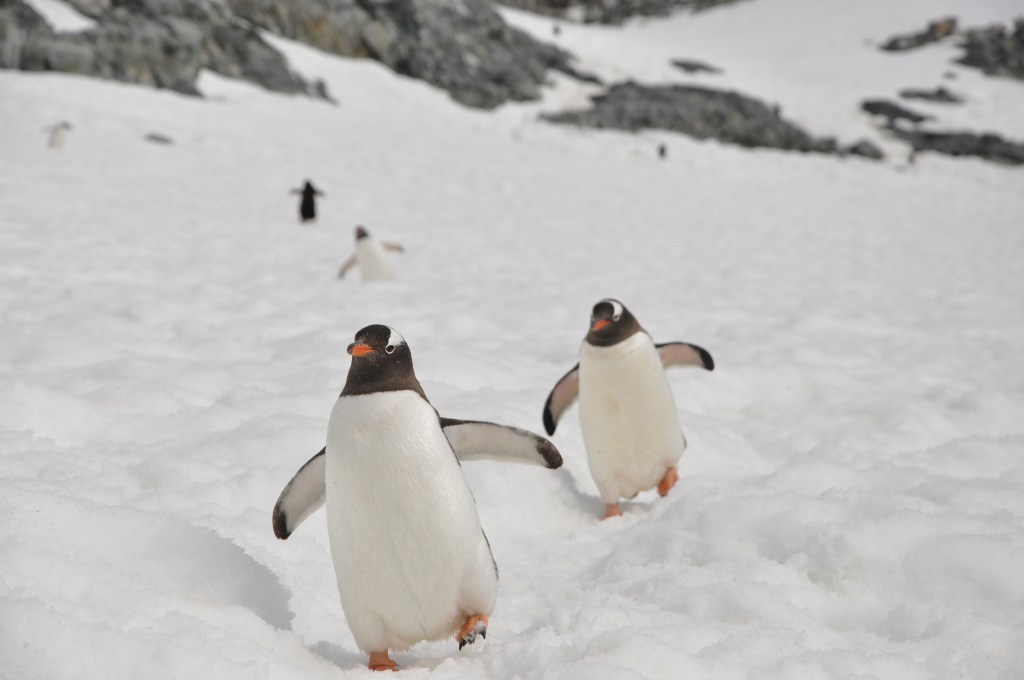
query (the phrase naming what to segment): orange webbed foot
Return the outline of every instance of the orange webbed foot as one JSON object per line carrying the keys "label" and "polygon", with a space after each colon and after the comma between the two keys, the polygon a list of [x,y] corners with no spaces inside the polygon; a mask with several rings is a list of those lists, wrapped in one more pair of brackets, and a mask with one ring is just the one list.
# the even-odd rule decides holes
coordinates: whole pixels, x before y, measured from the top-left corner
{"label": "orange webbed foot", "polygon": [[667,495],[679,479],[678,471],[676,467],[668,467],[665,473],[657,488],[659,494],[663,497]]}
{"label": "orange webbed foot", "polygon": [[397,671],[399,667],[397,663],[389,657],[388,650],[381,652],[371,652],[368,667],[371,671]]}
{"label": "orange webbed foot", "polygon": [[473,615],[466,618],[457,635],[460,650],[466,645],[475,642],[477,635],[485,639],[489,620],[487,616],[483,615]]}

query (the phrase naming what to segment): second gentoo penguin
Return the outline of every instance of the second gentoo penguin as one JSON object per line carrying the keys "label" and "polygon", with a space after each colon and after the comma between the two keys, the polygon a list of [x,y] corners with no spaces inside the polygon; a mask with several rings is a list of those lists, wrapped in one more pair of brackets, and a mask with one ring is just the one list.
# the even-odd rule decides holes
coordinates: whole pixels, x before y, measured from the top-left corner
{"label": "second gentoo penguin", "polygon": [[387,255],[387,251],[403,253],[405,249],[399,244],[379,241],[375,238],[362,226],[357,226],[355,232],[356,252],[343,263],[338,272],[338,278],[344,278],[345,274],[353,267],[358,265],[363,281],[383,281],[395,279],[394,267]]}
{"label": "second gentoo penguin", "polygon": [[677,464],[686,446],[676,410],[676,405],[663,368],[678,365],[695,365],[713,371],[714,361],[705,349],[688,343],[674,342],[656,345],[622,303],[613,299],[603,299],[593,307],[590,328],[581,346],[579,363],[557,382],[544,405],[543,419],[547,434],[552,435],[562,414],[578,397],[580,402],[580,422],[590,469],[606,507],[605,518],[621,515],[619,501],[655,487],[663,497],[678,480]]}
{"label": "second gentoo penguin", "polygon": [[292,190],[292,194],[298,194],[301,196],[299,209],[300,221],[305,222],[315,220],[316,216],[316,196],[326,196],[326,194],[317,189],[307,180],[302,188]]}
{"label": "second gentoo penguin", "polygon": [[359,648],[368,653],[371,670],[396,669],[388,650],[403,650],[421,641],[456,637],[460,648],[485,635],[497,594],[498,572],[460,461],[492,458],[558,469],[563,460],[550,441],[526,431],[485,422],[441,418],[427,399],[414,373],[410,350],[402,336],[385,325],[369,325],[358,332],[348,350],[352,360],[345,385],[329,418],[326,447],[301,468],[283,490],[272,513],[275,536],[285,540],[304,519],[326,502],[330,544],[343,611]]}

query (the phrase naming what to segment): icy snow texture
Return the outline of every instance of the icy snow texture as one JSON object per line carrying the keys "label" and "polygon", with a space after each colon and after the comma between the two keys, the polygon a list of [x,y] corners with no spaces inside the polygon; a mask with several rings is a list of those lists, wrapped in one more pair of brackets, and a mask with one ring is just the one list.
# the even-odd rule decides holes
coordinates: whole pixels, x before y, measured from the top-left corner
{"label": "icy snow texture", "polygon": [[[484,462],[464,465],[503,578],[488,638],[458,653],[453,642],[420,645],[396,656],[411,678],[1020,678],[1024,672],[1024,229],[1024,174],[978,161],[921,156],[915,166],[742,150],[660,134],[581,132],[536,122],[537,105],[469,113],[425,85],[398,78],[374,63],[342,61],[292,46],[288,54],[305,75],[324,76],[342,107],[271,94],[215,77],[202,80],[211,101],[61,75],[0,74],[0,676],[5,679],[366,677],[338,601],[321,511],[284,543],[273,538],[269,511],[286,480],[324,443],[327,416],[344,379],[352,334],[371,322],[392,324],[409,341],[422,384],[440,413],[541,430],[540,411],[549,388],[574,362],[592,303],[611,294],[625,302],[657,340],[695,341],[713,352],[718,368],[669,373],[689,445],[678,484],[666,500],[644,493],[617,520],[597,523],[601,505],[587,468],[575,409],[564,417],[555,440],[567,460],[562,472]],[[785,108],[851,139],[872,131],[855,108],[862,96],[932,82],[943,69],[955,69],[979,126],[1011,134],[1024,109],[1024,89],[949,65],[953,46],[931,46],[904,60],[864,45],[937,14],[927,2],[870,2],[761,0],[710,13],[616,29],[566,27],[562,35],[623,58],[623,71],[641,55],[703,58],[725,69],[722,85],[740,84],[755,46]],[[399,281],[372,286],[334,278],[358,222],[407,246]],[[772,24],[766,8],[803,7],[823,52],[804,57],[801,74],[786,75],[802,41]],[[299,227],[288,189],[307,176],[328,192],[317,227]],[[75,125],[64,150],[47,150],[41,126],[64,118]],[[697,35],[703,25],[716,50],[682,50],[671,30]],[[544,109],[585,95],[563,81]],[[954,0],[942,13],[975,13],[978,3]],[[144,143],[150,130],[174,137],[171,148]],[[671,147],[667,161],[655,158],[660,141]]]}

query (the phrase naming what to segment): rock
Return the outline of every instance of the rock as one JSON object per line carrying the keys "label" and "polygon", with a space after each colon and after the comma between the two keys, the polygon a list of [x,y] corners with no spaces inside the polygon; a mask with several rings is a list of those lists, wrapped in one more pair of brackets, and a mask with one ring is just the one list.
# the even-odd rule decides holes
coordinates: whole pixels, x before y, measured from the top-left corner
{"label": "rock", "polygon": [[143,137],[144,140],[153,143],[163,145],[173,145],[173,139],[160,133],[150,132]]}
{"label": "rock", "polygon": [[862,140],[844,149],[844,153],[846,154],[859,156],[875,160],[882,160],[885,156],[883,152],[877,145],[870,141],[866,140]]}
{"label": "rock", "polygon": [[955,156],[974,156],[995,162],[1012,165],[1024,165],[1024,143],[1013,142],[993,133],[953,132],[894,129],[889,132],[911,144],[914,152],[929,151]]}
{"label": "rock", "polygon": [[674,67],[678,68],[688,73],[701,73],[718,74],[722,72],[720,69],[702,62],[694,60],[675,59],[670,62]]}
{"label": "rock", "polygon": [[[9,25],[13,18],[20,40],[5,40],[8,31],[0,31],[0,55],[9,55],[21,70],[68,72],[170,89],[190,95],[199,95],[196,83],[200,70],[206,68],[226,76],[248,80],[269,89],[282,92],[315,94],[317,89],[289,70],[283,56],[266,43],[249,25],[240,25],[222,5],[204,0],[115,0],[97,16],[97,27],[74,33],[56,33],[41,20],[26,13],[27,6],[20,0],[0,0],[0,25]],[[95,12],[98,5],[82,5]]]}
{"label": "rock", "polygon": [[909,88],[900,90],[899,95],[904,98],[911,99],[919,99],[937,103],[962,103],[964,99],[941,86],[931,90]]}
{"label": "rock", "polygon": [[886,118],[886,124],[891,126],[896,120],[906,120],[914,124],[932,119],[929,116],[917,113],[886,100],[865,100],[861,105],[862,110],[872,115],[881,116]]}
{"label": "rock", "polygon": [[604,93],[594,96],[592,109],[541,115],[543,119],[556,123],[635,131],[649,128],[675,131],[699,139],[711,138],[747,147],[764,147],[830,153],[837,152],[836,140],[829,138],[815,138],[779,116],[765,103],[738,93],[684,85],[643,85],[632,81],[613,86]]}
{"label": "rock", "polygon": [[294,0],[227,0],[236,14],[271,32],[310,44],[326,51],[344,56],[376,59],[401,74],[424,80],[448,91],[455,100],[473,107],[492,108],[510,100],[519,101],[537,99],[548,70],[559,71],[580,79],[594,81],[595,77],[575,71],[568,52],[539,41],[505,23],[487,0]]}
{"label": "rock", "polygon": [[964,55],[957,61],[962,64],[983,70],[986,74],[1024,79],[1024,17],[1016,20],[1014,30],[1009,32],[1002,26],[993,26],[988,28],[968,31],[964,36],[961,46],[964,50]]}
{"label": "rock", "polygon": [[930,23],[924,31],[918,33],[894,36],[881,45],[881,50],[892,51],[904,51],[917,48],[930,43],[938,41],[951,35],[957,30],[957,19],[953,17],[948,17]]}
{"label": "rock", "polygon": [[666,16],[676,10],[687,9],[698,11],[735,2],[737,0],[498,0],[504,5],[514,8],[573,21],[588,23],[620,24],[633,16]]}

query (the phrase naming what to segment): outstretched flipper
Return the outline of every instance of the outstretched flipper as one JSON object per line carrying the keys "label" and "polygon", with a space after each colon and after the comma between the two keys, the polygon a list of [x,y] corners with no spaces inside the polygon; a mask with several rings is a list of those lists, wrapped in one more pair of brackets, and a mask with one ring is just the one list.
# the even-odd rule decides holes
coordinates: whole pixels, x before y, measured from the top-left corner
{"label": "outstretched flipper", "polygon": [[357,256],[354,254],[344,262],[339,270],[338,274],[338,278],[344,278],[345,274],[353,267],[357,264]]}
{"label": "outstretched flipper", "polygon": [[708,351],[699,346],[682,342],[671,342],[654,345],[659,353],[664,368],[675,366],[692,365],[702,367],[709,371],[714,370],[714,360]]}
{"label": "outstretched flipper", "polygon": [[570,407],[577,399],[579,388],[579,364],[577,364],[558,381],[546,400],[543,413],[543,422],[548,435],[553,435],[556,429],[558,421],[564,411]]}
{"label": "outstretched flipper", "polygon": [[280,539],[287,539],[306,518],[325,503],[326,495],[325,469],[326,465],[325,447],[300,468],[281,493],[274,508],[273,515],[273,526],[275,535]]}
{"label": "outstretched flipper", "polygon": [[562,458],[556,447],[547,439],[522,429],[480,421],[466,421],[441,417],[439,422],[453,449],[460,461],[491,460],[502,462],[516,462],[537,465],[553,469],[560,467],[563,462]]}

